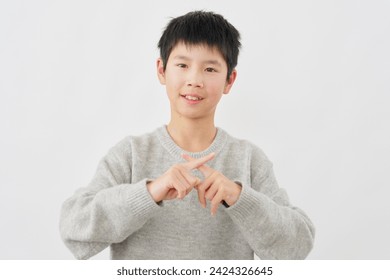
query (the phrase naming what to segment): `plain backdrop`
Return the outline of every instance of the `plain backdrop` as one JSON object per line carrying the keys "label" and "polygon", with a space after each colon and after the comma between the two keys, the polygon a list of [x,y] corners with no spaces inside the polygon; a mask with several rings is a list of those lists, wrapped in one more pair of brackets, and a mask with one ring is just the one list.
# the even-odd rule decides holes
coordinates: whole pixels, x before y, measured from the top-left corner
{"label": "plain backdrop", "polygon": [[[230,94],[223,98],[217,111],[216,125],[223,128],[235,137],[248,139],[263,149],[273,163],[280,186],[286,189],[293,204],[303,209],[313,221],[317,229],[315,245],[308,259],[390,259],[390,193],[389,188],[390,126],[389,122],[390,66],[390,1],[287,1],[173,1],[87,1],[83,0],[61,1],[4,1],[0,2],[0,220],[0,259],[70,259],[74,258],[61,241],[58,228],[61,204],[79,188],[89,183],[100,160],[112,146],[128,135],[137,135],[149,132],[169,121],[169,104],[164,90],[156,78],[157,41],[169,19],[197,9],[222,13],[241,33],[243,46],[239,59],[237,80]],[[94,258],[108,259],[110,253],[106,250]]]}

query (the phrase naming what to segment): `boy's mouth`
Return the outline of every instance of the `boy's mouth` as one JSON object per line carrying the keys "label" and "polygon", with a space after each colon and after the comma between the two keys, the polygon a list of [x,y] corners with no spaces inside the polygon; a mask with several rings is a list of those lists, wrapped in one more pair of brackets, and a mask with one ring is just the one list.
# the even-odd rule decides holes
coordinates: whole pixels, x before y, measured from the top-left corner
{"label": "boy's mouth", "polygon": [[192,95],[188,94],[190,95],[180,95],[183,97],[187,99],[188,100],[195,101],[199,101],[205,99],[197,95]]}

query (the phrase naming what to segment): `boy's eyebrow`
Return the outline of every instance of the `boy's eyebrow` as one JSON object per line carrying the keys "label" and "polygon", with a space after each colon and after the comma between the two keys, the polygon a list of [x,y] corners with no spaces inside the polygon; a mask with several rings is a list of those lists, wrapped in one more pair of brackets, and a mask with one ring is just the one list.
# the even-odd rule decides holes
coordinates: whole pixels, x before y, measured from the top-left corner
{"label": "boy's eyebrow", "polygon": [[209,64],[221,66],[221,63],[217,60],[207,60],[206,59],[205,64]]}
{"label": "boy's eyebrow", "polygon": [[[205,64],[209,64],[221,66],[221,63],[217,60],[206,60],[202,62]],[[178,56],[173,57],[173,59],[184,60],[190,60],[190,58],[186,56],[180,55],[176,55]]]}

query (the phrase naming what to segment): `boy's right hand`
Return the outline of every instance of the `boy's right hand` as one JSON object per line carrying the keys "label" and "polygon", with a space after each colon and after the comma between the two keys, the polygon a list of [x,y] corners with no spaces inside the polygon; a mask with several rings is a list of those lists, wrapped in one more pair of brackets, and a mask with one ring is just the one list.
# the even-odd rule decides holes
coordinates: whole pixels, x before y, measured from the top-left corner
{"label": "boy's right hand", "polygon": [[202,181],[191,174],[191,170],[196,169],[209,161],[215,157],[215,153],[211,153],[203,157],[189,162],[177,164],[174,165],[170,168],[161,176],[155,180],[147,183],[147,188],[152,197],[155,202],[160,202],[164,200],[168,200],[177,198],[182,199],[196,186]]}

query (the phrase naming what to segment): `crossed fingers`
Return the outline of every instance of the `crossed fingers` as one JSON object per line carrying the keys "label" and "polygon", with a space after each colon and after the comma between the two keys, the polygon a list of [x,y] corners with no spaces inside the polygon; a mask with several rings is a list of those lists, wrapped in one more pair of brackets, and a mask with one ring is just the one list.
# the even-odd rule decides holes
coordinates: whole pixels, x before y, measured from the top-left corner
{"label": "crossed fingers", "polygon": [[[228,205],[233,205],[237,200],[241,192],[241,186],[225,177],[223,174],[211,168],[205,164],[197,166],[197,169],[205,176],[205,180],[199,184],[195,187],[198,192],[198,198],[201,205],[205,208],[206,206],[206,199],[211,201],[211,214],[215,216],[220,203],[228,203]],[[199,163],[199,161],[189,156],[190,155],[183,154],[182,157],[187,160],[188,163]]]}
{"label": "crossed fingers", "polygon": [[[182,199],[194,188],[198,190],[198,198],[201,205],[205,208],[207,204],[206,199],[211,201],[211,214],[215,216],[220,203],[226,203],[231,206],[237,201],[241,191],[241,186],[230,180],[221,173],[207,166],[206,163],[215,157],[215,152],[198,159],[194,159],[188,155],[183,155],[183,158],[187,160],[187,162],[176,164],[171,167],[162,175],[156,179],[147,183],[147,188],[154,201],[158,203],[158,202],[177,198]],[[204,182],[189,172],[197,168],[205,177]]]}
{"label": "crossed fingers", "polygon": [[207,162],[214,158],[215,153],[211,153],[201,158],[197,159],[173,166],[172,169],[175,169],[176,172],[172,172],[173,176],[172,181],[176,191],[177,191],[177,198],[182,199],[191,191],[193,187],[197,186],[202,181],[196,177],[191,175],[189,172],[202,166]]}
{"label": "crossed fingers", "polygon": [[198,168],[213,158],[216,154],[212,153],[199,159],[195,159],[190,162],[187,162],[174,165],[170,168],[162,175],[156,179],[151,181],[147,183],[147,188],[154,201],[158,203],[164,200],[169,200],[177,198],[181,199],[185,197],[190,191],[200,183],[200,179],[192,175],[190,171],[194,169]]}
{"label": "crossed fingers", "polygon": [[183,167],[190,171],[190,170],[199,169],[199,168],[204,169],[203,167],[206,165],[203,165],[215,157],[215,153],[211,153],[199,159],[195,159],[187,155],[183,155],[183,157],[186,156],[191,160],[182,164]]}

